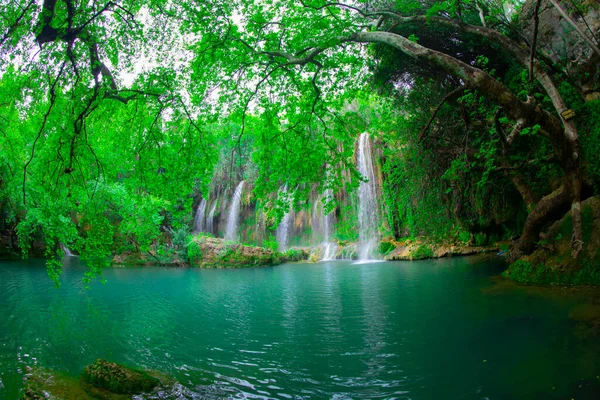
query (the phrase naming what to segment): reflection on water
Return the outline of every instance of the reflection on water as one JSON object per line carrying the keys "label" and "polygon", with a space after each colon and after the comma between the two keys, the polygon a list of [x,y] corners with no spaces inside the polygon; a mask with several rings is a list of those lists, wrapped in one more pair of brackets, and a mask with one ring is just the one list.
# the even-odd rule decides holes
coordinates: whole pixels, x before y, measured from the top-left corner
{"label": "reflection on water", "polygon": [[272,268],[234,270],[167,269],[157,268],[117,268],[104,271],[107,284],[95,283],[87,291],[81,281],[83,271],[76,258],[67,260],[60,290],[53,287],[41,262],[0,262],[0,398],[17,398],[26,366],[39,365],[77,377],[85,365],[100,357],[167,373],[189,387],[212,382],[249,398],[498,399],[527,399],[596,398],[600,385],[599,340],[583,319],[589,308],[574,312],[573,307],[597,295],[574,296],[563,292],[557,297],[495,282],[489,278],[503,269],[502,262],[493,259],[457,258],[437,261],[355,264],[343,260],[312,264],[290,264]]}

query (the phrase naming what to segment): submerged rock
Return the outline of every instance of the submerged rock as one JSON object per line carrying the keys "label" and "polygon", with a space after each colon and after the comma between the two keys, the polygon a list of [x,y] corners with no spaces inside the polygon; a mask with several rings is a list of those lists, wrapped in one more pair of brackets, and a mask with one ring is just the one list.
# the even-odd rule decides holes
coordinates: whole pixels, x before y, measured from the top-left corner
{"label": "submerged rock", "polygon": [[117,394],[133,394],[150,391],[161,384],[157,378],[151,376],[145,372],[128,368],[115,363],[112,363],[102,359],[98,359],[97,361],[87,366],[82,375],[82,379],[86,382],[94,386],[106,389]]}
{"label": "submerged rock", "polygon": [[585,304],[582,304],[575,307],[570,311],[569,316],[571,319],[577,322],[577,333],[580,338],[597,338],[600,334],[600,303],[589,303]]}
{"label": "submerged rock", "polygon": [[100,359],[85,368],[81,378],[68,376],[51,370],[35,367],[25,377],[25,387],[21,394],[20,400],[86,400],[90,399],[105,400],[204,400],[230,399],[235,398],[237,394],[234,388],[217,386],[211,379],[206,379],[205,384],[196,386],[190,389],[170,377],[159,372],[146,372],[126,367]]}
{"label": "submerged rock", "polygon": [[[66,376],[62,374],[42,368],[34,367],[25,378],[25,387],[22,392],[20,399],[25,400],[41,400],[50,399],[57,400],[62,399],[67,400],[90,399],[89,394],[82,388],[80,379]],[[109,400],[122,400],[113,398]]]}
{"label": "submerged rock", "polygon": [[197,386],[192,390],[184,386],[178,382],[175,383],[167,387],[157,387],[152,392],[133,396],[131,400],[209,400],[232,399],[235,394],[232,389],[228,389],[220,388],[214,385],[202,386]]}

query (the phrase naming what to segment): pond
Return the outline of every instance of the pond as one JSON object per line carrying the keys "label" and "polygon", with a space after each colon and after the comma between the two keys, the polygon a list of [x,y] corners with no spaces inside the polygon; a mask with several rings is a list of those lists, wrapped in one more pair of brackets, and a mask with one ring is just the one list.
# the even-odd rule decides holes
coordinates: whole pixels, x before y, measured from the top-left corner
{"label": "pond", "polygon": [[360,263],[345,261],[287,264],[275,267],[249,269],[113,268],[103,271],[107,283],[94,282],[87,290],[81,281],[85,270],[74,257],[65,262],[59,290],[49,280],[42,260],[0,261],[0,398],[17,399],[27,367],[36,365],[77,377],[86,365],[100,358],[169,374],[190,388],[212,381],[230,391],[232,397],[298,399],[534,399],[593,398],[600,385],[599,347],[597,338],[581,335],[576,321],[569,318],[570,311],[582,300],[580,296],[554,295],[500,283],[493,278],[506,267],[500,258],[463,257],[431,261]]}

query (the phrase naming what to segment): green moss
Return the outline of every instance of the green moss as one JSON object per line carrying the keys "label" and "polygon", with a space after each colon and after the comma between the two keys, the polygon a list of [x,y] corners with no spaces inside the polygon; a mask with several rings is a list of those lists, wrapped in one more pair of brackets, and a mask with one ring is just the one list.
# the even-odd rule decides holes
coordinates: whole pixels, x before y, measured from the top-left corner
{"label": "green moss", "polygon": [[136,394],[149,391],[160,384],[159,380],[149,375],[145,372],[128,368],[115,363],[111,363],[102,359],[98,359],[97,361],[87,366],[83,371],[82,378],[85,382],[89,383],[94,386],[106,389],[114,393],[121,394]]}

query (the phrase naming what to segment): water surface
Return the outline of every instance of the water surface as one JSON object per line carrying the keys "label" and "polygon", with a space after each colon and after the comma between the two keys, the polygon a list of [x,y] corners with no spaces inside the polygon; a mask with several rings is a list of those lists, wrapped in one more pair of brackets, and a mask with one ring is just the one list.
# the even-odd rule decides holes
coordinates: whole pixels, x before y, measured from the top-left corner
{"label": "water surface", "polygon": [[25,366],[35,364],[75,376],[89,363],[99,358],[166,372],[190,387],[205,383],[207,378],[234,390],[237,397],[315,399],[534,399],[593,398],[600,374],[597,339],[581,338],[568,313],[576,301],[568,298],[540,296],[519,288],[496,290],[490,277],[504,269],[503,261],[472,258],[457,258],[432,261],[353,264],[344,260],[313,264],[288,264],[273,268],[208,270],[204,269],[118,268],[105,270],[106,285],[96,282],[87,291],[81,281],[84,271],[74,258],[65,265],[61,289],[56,289],[47,277],[42,261],[0,262],[0,398],[13,399],[19,395]]}

